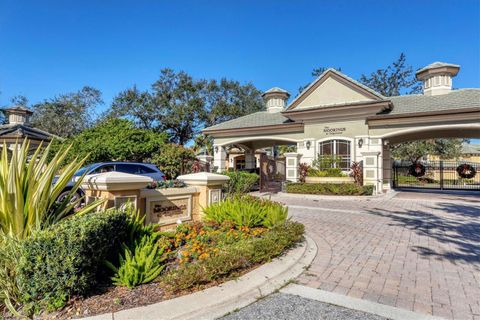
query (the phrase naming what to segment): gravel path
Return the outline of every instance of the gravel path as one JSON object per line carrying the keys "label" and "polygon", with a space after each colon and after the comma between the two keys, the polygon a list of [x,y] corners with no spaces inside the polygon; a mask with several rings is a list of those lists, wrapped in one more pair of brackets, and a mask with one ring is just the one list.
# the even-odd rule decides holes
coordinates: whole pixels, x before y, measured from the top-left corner
{"label": "gravel path", "polygon": [[387,320],[385,318],[375,315],[349,309],[328,304],[313,300],[308,299],[293,295],[281,293],[275,293],[244,308],[238,311],[223,317],[224,320],[239,320],[260,319],[285,320],[289,319],[296,320],[300,319],[307,320],[359,320]]}

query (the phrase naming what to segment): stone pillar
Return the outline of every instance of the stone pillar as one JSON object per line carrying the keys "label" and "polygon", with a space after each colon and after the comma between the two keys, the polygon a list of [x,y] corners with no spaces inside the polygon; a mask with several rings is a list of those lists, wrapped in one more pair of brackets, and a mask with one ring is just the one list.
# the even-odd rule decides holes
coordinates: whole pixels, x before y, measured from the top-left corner
{"label": "stone pillar", "polygon": [[226,167],[225,168],[226,154],[227,156],[226,151],[224,147],[222,146],[214,145],[214,170],[216,170],[216,172],[221,172],[225,171]]}
{"label": "stone pillar", "polygon": [[81,185],[85,191],[87,204],[99,199],[106,199],[106,202],[98,209],[116,208],[120,208],[128,202],[131,202],[135,207],[140,209],[140,190],[146,187],[153,182],[152,178],[143,176],[117,172],[106,172],[108,173],[103,173],[85,176]]}
{"label": "stone pillar", "polygon": [[256,167],[256,160],[254,150],[246,150],[244,154],[245,158],[245,169],[255,169]]}
{"label": "stone pillar", "polygon": [[179,176],[177,179],[184,182],[188,186],[195,186],[200,194],[199,200],[200,210],[200,219],[203,214],[203,208],[207,207],[211,204],[221,201],[222,197],[222,187],[230,178],[227,176],[219,174],[203,172],[198,173],[183,175]]}
{"label": "stone pillar", "polygon": [[302,154],[296,152],[292,152],[290,153],[286,153],[284,154],[286,158],[286,180],[289,181],[294,182],[298,182],[299,180],[299,169],[300,159],[302,156]]}
{"label": "stone pillar", "polygon": [[390,148],[388,142],[389,141],[384,141],[382,155],[383,153],[383,183],[382,190],[387,191],[391,190],[392,186],[392,161]]}
{"label": "stone pillar", "polygon": [[377,151],[365,151],[361,152],[363,159],[363,177],[364,185],[374,185],[374,193],[381,193],[382,190],[381,185],[381,178],[379,173],[381,164],[380,164],[379,160],[381,160],[380,156],[381,152]]}

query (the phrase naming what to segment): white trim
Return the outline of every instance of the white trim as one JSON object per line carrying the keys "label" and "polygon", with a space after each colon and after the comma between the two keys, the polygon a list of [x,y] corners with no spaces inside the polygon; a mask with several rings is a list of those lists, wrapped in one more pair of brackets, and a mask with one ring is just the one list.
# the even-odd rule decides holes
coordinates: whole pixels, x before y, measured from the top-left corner
{"label": "white trim", "polygon": [[426,126],[422,127],[412,128],[386,133],[382,135],[370,136],[370,138],[388,138],[405,135],[405,134],[421,132],[426,132],[434,130],[451,129],[449,130],[468,129],[476,129],[480,130],[480,124],[454,124],[452,125],[444,125]]}
{"label": "white trim", "polygon": [[[319,153],[319,143],[322,142],[332,140],[345,140],[350,142],[350,163],[356,161],[356,151],[355,138],[346,137],[342,136],[333,136],[329,137],[315,140],[315,150],[314,159],[317,159],[317,157]],[[344,172],[350,172],[350,168],[349,170],[341,170]]]}
{"label": "white trim", "polygon": [[226,142],[224,142],[220,144],[215,144],[218,146],[225,146],[231,144],[237,144],[242,142],[257,141],[268,140],[272,140],[290,142],[297,143],[303,141],[303,139],[296,139],[283,137],[275,136],[256,136],[252,137],[244,137],[230,140]]}

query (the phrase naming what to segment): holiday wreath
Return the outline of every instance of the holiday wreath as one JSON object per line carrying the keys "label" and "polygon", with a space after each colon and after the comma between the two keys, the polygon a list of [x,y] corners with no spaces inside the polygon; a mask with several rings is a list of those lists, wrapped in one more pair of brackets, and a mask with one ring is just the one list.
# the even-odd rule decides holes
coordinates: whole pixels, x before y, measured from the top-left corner
{"label": "holiday wreath", "polygon": [[458,174],[461,178],[470,179],[476,176],[476,171],[474,167],[472,165],[468,164],[464,163],[466,164],[462,164],[457,167],[456,170]]}
{"label": "holiday wreath", "polygon": [[419,163],[413,163],[409,168],[409,174],[412,176],[417,177],[421,177],[425,175],[426,168],[425,167],[425,166]]}

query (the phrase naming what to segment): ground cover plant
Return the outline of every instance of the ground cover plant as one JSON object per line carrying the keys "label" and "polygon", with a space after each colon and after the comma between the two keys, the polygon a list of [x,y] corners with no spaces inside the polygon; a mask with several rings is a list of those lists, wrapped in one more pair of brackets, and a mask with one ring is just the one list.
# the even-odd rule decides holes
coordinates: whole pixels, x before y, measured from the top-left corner
{"label": "ground cover plant", "polygon": [[335,195],[372,195],[373,191],[373,185],[359,186],[352,183],[337,184],[327,183],[288,183],[286,186],[287,193],[312,194]]}
{"label": "ground cover plant", "polygon": [[20,302],[12,312],[24,315],[46,318],[55,317],[59,320],[77,315],[91,315],[156,302],[204,288],[238,276],[247,271],[280,255],[303,238],[304,225],[287,220],[288,210],[278,203],[249,196],[236,196],[206,208],[206,220],[202,222],[179,224],[176,230],[159,232],[155,225],[145,225],[143,216],[128,206],[123,211],[113,210],[77,215],[34,233],[25,240],[8,243],[16,250],[8,250],[14,256],[5,260],[20,261],[18,266],[11,265],[0,271],[0,275],[15,273],[18,283],[19,290],[15,291]]}

